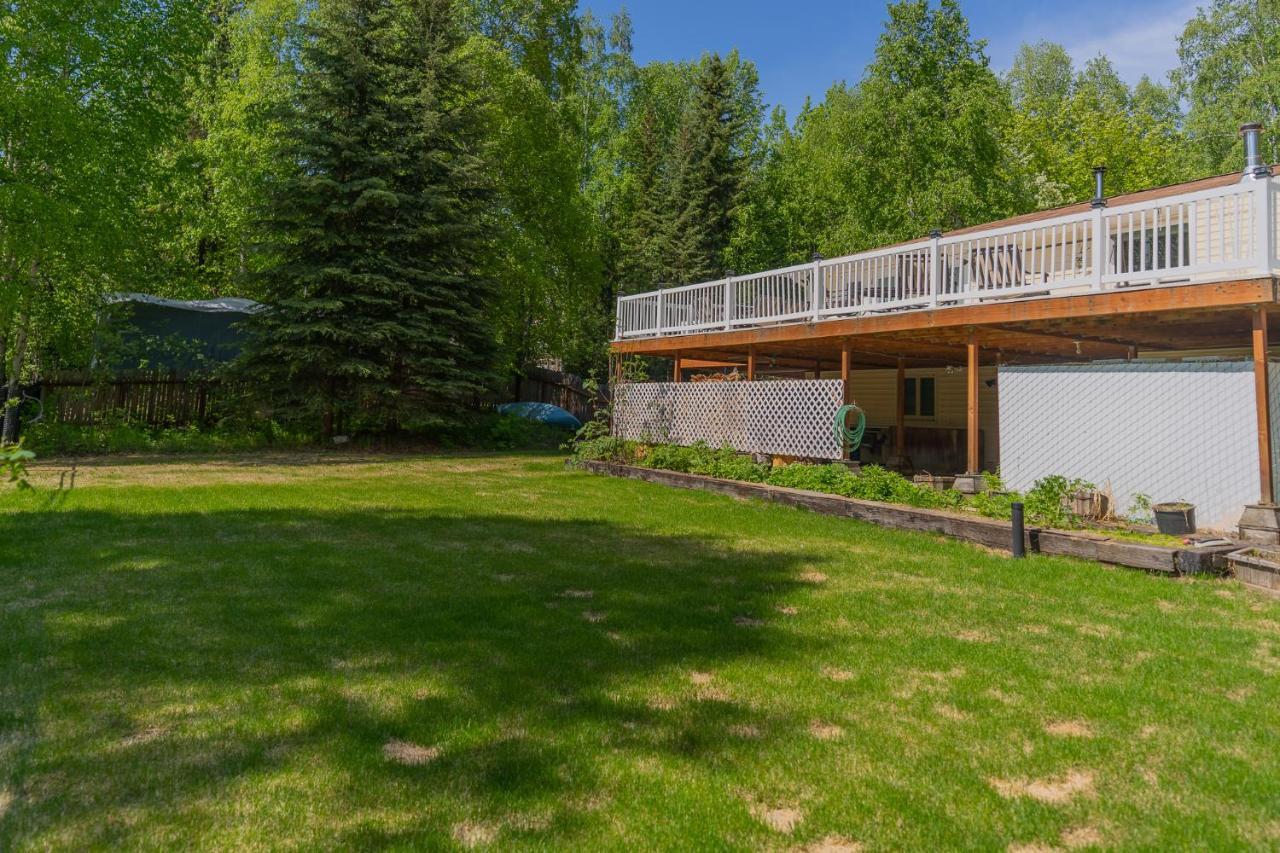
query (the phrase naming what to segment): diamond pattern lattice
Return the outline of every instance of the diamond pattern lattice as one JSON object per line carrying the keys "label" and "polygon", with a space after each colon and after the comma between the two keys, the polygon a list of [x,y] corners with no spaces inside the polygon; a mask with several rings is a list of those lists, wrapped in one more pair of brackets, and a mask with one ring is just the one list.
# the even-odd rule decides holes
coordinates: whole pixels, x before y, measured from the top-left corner
{"label": "diamond pattern lattice", "polygon": [[713,447],[728,446],[743,452],[776,454],[818,459],[838,459],[842,452],[834,433],[834,418],[844,399],[842,380],[790,380],[711,383],[628,383],[616,388],[613,435],[633,440],[669,442],[686,446],[702,440]]}
{"label": "diamond pattern lattice", "polygon": [[[1187,500],[1197,505],[1197,522],[1204,527],[1229,528],[1235,524],[1245,504],[1258,501],[1257,417],[1251,361],[1140,362],[1079,365],[1000,367],[998,383],[1001,473],[1009,487],[1024,491],[1038,478],[1057,473],[1111,487],[1117,512],[1125,513],[1135,494],[1144,493],[1156,501]],[[1280,363],[1272,362],[1269,369],[1273,424],[1280,404]]]}

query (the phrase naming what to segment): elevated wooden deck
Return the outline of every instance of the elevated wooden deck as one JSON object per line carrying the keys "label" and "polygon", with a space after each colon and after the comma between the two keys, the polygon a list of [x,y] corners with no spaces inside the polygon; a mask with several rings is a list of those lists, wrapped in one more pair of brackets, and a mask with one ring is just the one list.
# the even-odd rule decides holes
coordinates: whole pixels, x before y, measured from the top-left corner
{"label": "elevated wooden deck", "polygon": [[1277,280],[1270,275],[1242,280],[1129,289],[1065,296],[1003,301],[835,319],[614,341],[612,351],[619,355],[646,355],[748,367],[752,361],[767,360],[771,365],[817,370],[838,370],[846,350],[858,367],[893,367],[903,358],[910,367],[965,364],[971,342],[991,359],[1010,364],[1130,358],[1141,352],[1249,347],[1254,309],[1277,302]]}

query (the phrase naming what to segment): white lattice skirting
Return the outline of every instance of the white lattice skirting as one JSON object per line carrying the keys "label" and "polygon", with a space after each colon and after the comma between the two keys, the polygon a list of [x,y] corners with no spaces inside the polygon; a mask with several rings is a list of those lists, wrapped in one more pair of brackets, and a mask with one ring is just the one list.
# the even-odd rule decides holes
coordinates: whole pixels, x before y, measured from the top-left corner
{"label": "white lattice skirting", "polygon": [[741,452],[774,454],[819,459],[839,459],[842,450],[834,432],[834,418],[843,401],[844,391],[842,380],[807,380],[706,383],[627,383],[616,388],[613,435],[627,439],[689,445],[702,441],[713,447],[729,446]]}

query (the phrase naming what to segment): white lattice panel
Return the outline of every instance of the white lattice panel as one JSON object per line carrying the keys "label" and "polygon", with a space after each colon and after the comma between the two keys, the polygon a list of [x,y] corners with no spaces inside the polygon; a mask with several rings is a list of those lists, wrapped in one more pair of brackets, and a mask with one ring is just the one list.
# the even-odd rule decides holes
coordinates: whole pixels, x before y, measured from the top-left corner
{"label": "white lattice panel", "polygon": [[[1257,501],[1260,494],[1253,367],[1250,361],[1134,362],[1127,363],[999,368],[1000,470],[1010,488],[1024,490],[1040,477],[1056,473],[1111,487],[1118,513],[1126,512],[1134,495],[1142,492],[1156,501],[1188,500],[1197,506],[1197,522],[1204,527],[1223,529],[1234,527],[1245,504]],[[1273,424],[1280,408],[1280,362],[1270,364]]]}
{"label": "white lattice panel", "polygon": [[729,446],[742,452],[765,453],[819,459],[838,459],[842,451],[834,433],[834,418],[843,401],[844,388],[842,380],[806,380],[705,383],[628,383],[617,387],[613,429],[615,435],[626,439],[690,445],[702,440],[712,447]]}

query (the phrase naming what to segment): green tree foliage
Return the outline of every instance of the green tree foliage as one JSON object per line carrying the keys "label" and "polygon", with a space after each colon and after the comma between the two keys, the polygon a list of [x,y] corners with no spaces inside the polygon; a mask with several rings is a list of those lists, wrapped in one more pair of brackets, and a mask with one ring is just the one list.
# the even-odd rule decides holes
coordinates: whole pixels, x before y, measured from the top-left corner
{"label": "green tree foliage", "polygon": [[602,164],[606,191],[596,196],[617,235],[616,281],[620,292],[635,292],[663,285],[705,280],[722,275],[732,257],[730,249],[750,177],[763,160],[761,133],[763,110],[755,67],[733,52],[724,57],[708,54],[697,63],[654,63],[637,70],[613,146],[606,148],[613,160]]}
{"label": "green tree foliage", "polygon": [[1017,210],[1023,203],[1006,142],[1010,119],[1009,92],[989,68],[983,42],[971,39],[966,21],[954,0],[932,7],[924,0],[905,0],[889,6],[889,19],[864,78],[857,85],[836,84],[820,104],[805,109],[790,132],[776,118],[768,138],[773,161],[764,171],[765,194],[755,196],[745,218],[755,229],[781,229],[783,239],[754,235],[737,242],[780,253],[772,262],[799,261],[815,250],[831,256],[922,235],[937,227],[949,228],[994,218]]}
{"label": "green tree foliage", "polygon": [[483,35],[512,59],[518,67],[539,83],[550,97],[557,101],[567,99],[576,91],[583,58],[582,18],[576,13],[577,0],[466,0],[459,7],[467,28]]}
{"label": "green tree foliage", "polygon": [[376,429],[448,420],[485,385],[493,353],[487,314],[495,289],[481,274],[484,240],[482,208],[491,198],[477,144],[484,126],[474,100],[475,76],[459,51],[464,39],[451,17],[451,0],[324,0],[308,21],[300,59],[304,71],[293,108],[285,117],[289,174],[272,190],[266,229],[275,261],[262,275],[268,307],[255,322],[256,341],[247,361],[292,412],[320,414],[323,434],[332,433],[336,421],[353,428],[363,416]]}
{"label": "green tree foliage", "polygon": [[632,191],[634,195],[629,216],[622,226],[620,235],[619,291],[623,293],[642,292],[667,279],[675,222],[665,168],[665,150],[656,107],[647,103],[642,109],[633,135],[634,159],[631,164]]}
{"label": "green tree foliage", "polygon": [[474,39],[467,49],[480,70],[478,80],[489,97],[486,113],[487,158],[499,201],[488,209],[486,220],[491,250],[488,255],[489,277],[498,282],[497,298],[490,312],[505,372],[518,378],[526,368],[545,360],[564,359],[572,363],[590,362],[592,345],[606,337],[596,301],[602,275],[593,214],[580,186],[583,138],[539,80],[487,39]]}
{"label": "green tree foliage", "polygon": [[1063,46],[1048,42],[1022,46],[1007,77],[1014,107],[1011,142],[1032,193],[1031,205],[1039,210],[1091,197],[1093,165],[1107,166],[1106,191],[1111,194],[1176,182],[1190,176],[1180,129],[1182,119],[1175,90],[1144,78],[1132,89],[1120,79],[1111,63],[1102,55],[1088,61],[1078,73]]}
{"label": "green tree foliage", "polygon": [[744,176],[743,153],[735,144],[741,135],[739,124],[742,118],[735,106],[729,69],[717,54],[704,59],[698,75],[693,94],[683,113],[673,152],[674,160],[670,182],[671,243],[666,249],[671,279],[681,282],[703,281],[722,275],[734,217],[740,201]]}
{"label": "green tree foliage", "polygon": [[213,33],[187,89],[188,131],[164,151],[167,180],[157,186],[150,201],[156,249],[152,263],[141,283],[148,291],[172,296],[235,295],[255,296],[248,274],[259,270],[267,259],[251,251],[266,188],[281,179],[283,127],[280,119],[297,83],[298,70],[294,62],[303,0],[214,0],[209,11]]}
{"label": "green tree foliage", "polygon": [[1199,10],[1185,28],[1179,41],[1180,67],[1174,76],[1180,93],[1189,105],[1186,127],[1196,156],[1193,166],[1198,173],[1237,170],[1242,162],[1242,147],[1234,131],[1243,123],[1262,122],[1271,132],[1266,143],[1269,162],[1280,162],[1280,2],[1276,0],[1217,0]]}
{"label": "green tree foliage", "polygon": [[[11,400],[21,378],[41,356],[47,361],[88,339],[99,294],[113,281],[128,280],[145,243],[145,209],[139,202],[158,178],[154,152],[183,127],[182,91],[204,39],[205,18],[195,5],[115,0],[71,4],[54,0],[0,1],[0,355]],[[14,437],[13,409],[5,417],[4,437]]]}

